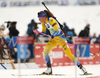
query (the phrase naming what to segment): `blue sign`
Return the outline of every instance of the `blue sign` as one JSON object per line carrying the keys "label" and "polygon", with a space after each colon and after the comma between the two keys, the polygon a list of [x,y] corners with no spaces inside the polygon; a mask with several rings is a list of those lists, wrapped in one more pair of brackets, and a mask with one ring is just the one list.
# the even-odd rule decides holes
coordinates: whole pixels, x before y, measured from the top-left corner
{"label": "blue sign", "polygon": [[21,45],[23,44],[19,44],[17,45],[18,53],[18,59],[26,59],[27,57],[27,45],[25,44]]}
{"label": "blue sign", "polygon": [[90,55],[90,49],[89,44],[78,44],[76,45],[75,46],[75,57],[89,57]]}
{"label": "blue sign", "polygon": [[28,59],[29,59],[34,57],[33,50],[33,37],[29,36],[31,37],[27,36],[29,37],[18,37],[17,39],[18,45],[17,43],[18,55],[18,59],[20,59],[24,60],[25,58],[25,60]]}
{"label": "blue sign", "polygon": [[9,44],[8,44],[10,48],[17,48],[17,36],[13,36],[12,39],[11,39]]}
{"label": "blue sign", "polygon": [[17,45],[18,53],[18,58],[23,60],[24,59],[29,59],[34,57],[33,54],[33,44],[27,44],[29,45],[25,44],[19,44]]}

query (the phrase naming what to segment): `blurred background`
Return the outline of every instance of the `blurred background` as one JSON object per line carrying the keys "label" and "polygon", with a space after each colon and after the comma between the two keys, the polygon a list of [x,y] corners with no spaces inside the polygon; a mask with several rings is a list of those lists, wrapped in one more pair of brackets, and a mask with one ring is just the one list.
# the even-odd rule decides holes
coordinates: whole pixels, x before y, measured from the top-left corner
{"label": "blurred background", "polygon": [[[64,28],[70,37],[71,38],[65,39],[71,44],[75,44],[78,42],[82,44],[83,42],[82,43],[83,38],[85,43],[90,44],[91,48],[98,46],[97,49],[93,50],[95,52],[100,53],[100,15],[100,0],[0,0],[0,29],[2,36],[1,34],[1,38],[3,37],[6,41],[6,42],[9,46],[9,47],[13,49],[13,52],[11,49],[11,55],[15,62],[15,63],[19,62],[17,60],[17,53],[15,52],[19,51],[19,52],[21,51],[17,50],[21,48],[17,47],[17,38],[15,38],[19,36],[21,37],[25,37],[26,40],[26,36],[33,36],[34,43],[31,43],[33,48],[29,50],[32,52],[33,52],[32,60],[27,59],[26,62],[34,62],[36,60],[37,65],[39,62],[41,63],[37,58],[42,57],[37,55],[39,54],[35,54],[35,51],[39,52],[43,52],[43,48],[46,42],[47,43],[49,40],[49,38],[43,35],[37,35],[31,30],[37,29],[40,31],[42,30],[42,26],[38,19],[37,14],[39,11],[44,10],[45,10],[45,8],[41,3],[41,2],[45,2],[46,5],[49,9],[54,15],[57,19],[64,27]],[[100,60],[98,60],[99,57],[97,57],[97,63],[96,61],[97,65],[99,63],[100,65]],[[2,57],[0,58],[8,58],[6,55]],[[51,52],[51,55],[53,59],[53,52]],[[45,34],[49,34],[48,30]],[[96,59],[92,59],[89,61],[93,61]],[[21,60],[21,62],[25,62],[26,61]],[[93,44],[99,44],[97,45],[91,45]],[[81,37],[81,42],[80,39],[80,38],[77,37]],[[74,49],[71,51],[74,53],[73,51]],[[85,63],[82,64],[86,64],[86,61]],[[78,40],[79,39],[79,41],[75,41]],[[62,49],[61,51],[63,52]],[[59,56],[59,51],[58,54]],[[85,40],[84,38],[85,36]],[[56,49],[55,51],[57,51]],[[78,39],[75,39],[76,38]],[[40,45],[41,44],[43,45]],[[34,59],[35,58],[37,59]],[[94,65],[94,62],[93,63]]]}
{"label": "blurred background", "polygon": [[[99,24],[100,16],[100,0],[16,0],[18,1],[14,0],[0,0],[0,25],[7,21],[17,21],[17,29],[18,29],[20,33],[18,34],[21,36],[25,35],[27,30],[27,26],[31,21],[33,18],[36,22],[40,22],[39,21],[37,17],[37,12],[38,12],[45,9],[43,5],[42,6],[41,2],[45,2],[45,3],[50,10],[58,20],[62,25],[65,21],[68,26],[68,27],[72,29],[73,28],[74,28],[77,35],[78,35],[81,30],[87,25],[85,24],[90,24],[90,36],[94,36],[93,35],[95,32],[97,37],[100,33],[99,32],[100,22]],[[38,25],[38,28],[41,32],[41,25]],[[8,33],[8,29],[7,30],[6,28],[5,33]]]}

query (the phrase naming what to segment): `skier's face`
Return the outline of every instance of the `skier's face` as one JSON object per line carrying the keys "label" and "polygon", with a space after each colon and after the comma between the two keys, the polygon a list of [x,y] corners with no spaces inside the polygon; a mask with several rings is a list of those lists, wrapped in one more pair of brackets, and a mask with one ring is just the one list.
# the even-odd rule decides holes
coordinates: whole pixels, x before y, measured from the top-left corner
{"label": "skier's face", "polygon": [[40,22],[42,23],[46,21],[46,17],[38,17]]}

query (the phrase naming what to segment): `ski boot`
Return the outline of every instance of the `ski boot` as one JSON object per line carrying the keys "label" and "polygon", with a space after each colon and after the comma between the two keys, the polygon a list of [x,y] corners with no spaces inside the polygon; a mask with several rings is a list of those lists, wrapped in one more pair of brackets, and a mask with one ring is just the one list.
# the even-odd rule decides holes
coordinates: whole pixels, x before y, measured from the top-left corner
{"label": "ski boot", "polygon": [[88,73],[84,67],[80,64],[80,65],[77,66],[82,70],[84,74],[82,75],[92,75],[92,73]]}
{"label": "ski boot", "polygon": [[48,67],[47,70],[42,73],[44,75],[48,75],[52,74],[52,68],[50,67]]}

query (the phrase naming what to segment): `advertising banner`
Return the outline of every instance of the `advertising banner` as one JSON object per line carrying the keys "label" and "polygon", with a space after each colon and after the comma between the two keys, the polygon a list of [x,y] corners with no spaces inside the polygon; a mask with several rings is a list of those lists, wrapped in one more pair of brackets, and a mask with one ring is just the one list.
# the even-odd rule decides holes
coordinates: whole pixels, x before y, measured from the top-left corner
{"label": "advertising banner", "polygon": [[17,44],[18,54],[18,58],[24,60],[24,59],[28,59],[33,58],[33,36],[27,36],[29,37],[26,36],[24,37],[17,37]]}
{"label": "advertising banner", "polygon": [[99,4],[99,0],[78,0],[79,5],[98,5]]}
{"label": "advertising banner", "polygon": [[0,0],[0,5],[1,7],[5,7],[10,6],[10,7],[19,6],[19,7],[24,6],[37,6],[42,5],[41,2],[45,2],[47,6],[48,5],[68,5],[69,4],[68,1],[70,0]]}
{"label": "advertising banner", "polygon": [[90,44],[90,38],[88,37],[83,37],[85,38],[81,37],[77,37],[75,38],[74,39],[74,44]]}
{"label": "advertising banner", "polygon": [[71,5],[99,5],[100,4],[100,0],[0,0],[0,6],[3,7],[11,7],[20,6],[18,7],[25,6],[37,6],[42,5],[41,2],[45,2],[47,6],[48,5],[58,5],[62,6]]}
{"label": "advertising banner", "polygon": [[90,57],[90,48],[89,44],[76,44],[75,47],[75,57]]}
{"label": "advertising banner", "polygon": [[13,36],[11,39],[9,44],[7,45],[11,48],[17,48],[17,36]]}
{"label": "advertising banner", "polygon": [[[59,45],[55,47],[49,54],[51,61],[53,67],[58,66],[65,66],[76,65],[72,62],[73,61],[69,59],[64,52],[60,46]],[[46,44],[36,44],[35,47],[35,63],[40,67],[46,67],[46,63],[43,57],[43,52],[45,45]],[[90,57],[84,57],[86,58],[81,57],[83,58],[78,58],[81,63],[85,65],[90,64],[90,65],[93,64],[100,64],[100,56],[95,56],[94,58],[94,55],[90,55]],[[100,53],[100,45],[96,44],[92,44],[94,45],[90,45],[90,52],[96,53]],[[71,51],[74,56],[75,54],[75,49],[74,48],[70,48]]]}

